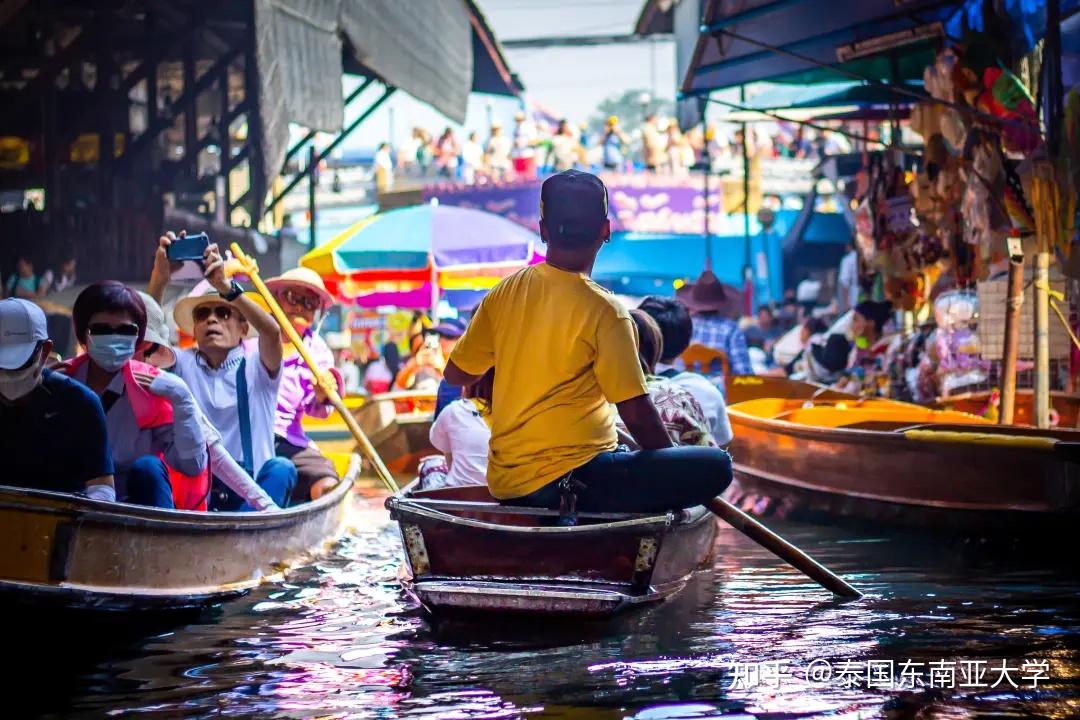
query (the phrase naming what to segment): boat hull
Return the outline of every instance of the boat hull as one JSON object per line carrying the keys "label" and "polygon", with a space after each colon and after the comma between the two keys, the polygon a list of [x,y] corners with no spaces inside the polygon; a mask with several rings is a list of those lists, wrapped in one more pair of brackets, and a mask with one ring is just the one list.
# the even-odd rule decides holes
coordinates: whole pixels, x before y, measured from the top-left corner
{"label": "boat hull", "polygon": [[0,486],[0,599],[8,603],[32,603],[38,606],[109,611],[186,609],[207,605],[239,595],[322,550],[345,529],[352,502],[352,479],[359,467],[357,462],[346,479],[319,500],[279,511],[260,513],[219,513],[167,510],[93,500],[62,494]]}
{"label": "boat hull", "polygon": [[553,525],[557,512],[504,508],[493,502],[442,505],[397,495],[386,502],[394,519],[398,521],[407,563],[404,587],[431,613],[461,612],[599,616],[613,614],[637,605],[659,601],[681,590],[693,572],[712,560],[717,527],[715,518],[703,508],[660,516],[582,516],[582,524],[571,528]]}
{"label": "boat hull", "polygon": [[[1013,427],[949,425],[924,426],[940,433],[956,433],[957,442],[915,441],[901,432],[872,429],[808,426],[745,414],[733,407],[729,413],[735,438],[730,448],[734,460],[735,480],[727,496],[745,510],[761,515],[775,514],[796,519],[841,518],[878,523],[989,532],[1048,531],[1064,528],[1080,520],[1080,467],[1072,453],[1019,445],[1008,440],[1023,435],[1046,437],[1046,432]],[[977,444],[963,441],[964,433],[998,436],[1002,441]],[[1054,435],[1068,444],[1071,433],[1061,432]]]}

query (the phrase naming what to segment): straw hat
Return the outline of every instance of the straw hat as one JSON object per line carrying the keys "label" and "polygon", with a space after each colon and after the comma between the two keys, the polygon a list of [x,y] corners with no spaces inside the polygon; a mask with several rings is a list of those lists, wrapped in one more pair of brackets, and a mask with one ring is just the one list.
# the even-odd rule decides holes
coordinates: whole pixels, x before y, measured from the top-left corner
{"label": "straw hat", "polygon": [[[193,313],[198,307],[206,305],[227,305],[232,307],[230,303],[222,298],[219,293],[210,286],[208,282],[203,281],[196,285],[188,295],[177,302],[173,314],[178,329],[189,336],[194,336],[194,322]],[[257,336],[257,331],[249,324],[249,330],[246,337],[251,338]],[[248,297],[252,297],[253,293],[245,293]]]}
{"label": "straw hat", "polygon": [[164,352],[171,357],[166,367],[175,366],[177,358],[169,339],[169,329],[165,313],[161,306],[155,299],[145,292],[137,291],[145,307],[147,318],[147,323],[144,338],[144,342],[156,344],[160,346],[159,352]]}
{"label": "straw hat", "polygon": [[717,312],[727,315],[737,308],[738,302],[738,291],[730,286],[723,284],[711,270],[705,270],[694,283],[685,285],[677,290],[677,299],[684,304],[691,313]]}
{"label": "straw hat", "polygon": [[303,288],[315,292],[320,300],[321,309],[325,311],[334,305],[334,298],[327,290],[323,281],[317,272],[307,267],[297,267],[289,270],[279,276],[268,279],[264,282],[270,290],[275,293],[279,290],[290,286]]}

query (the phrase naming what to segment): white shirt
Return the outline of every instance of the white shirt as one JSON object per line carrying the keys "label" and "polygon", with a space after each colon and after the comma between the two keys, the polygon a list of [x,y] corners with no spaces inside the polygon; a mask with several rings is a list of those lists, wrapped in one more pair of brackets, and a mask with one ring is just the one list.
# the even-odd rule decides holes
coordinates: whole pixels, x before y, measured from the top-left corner
{"label": "white shirt", "polygon": [[244,462],[239,418],[236,376],[241,360],[246,357],[245,373],[247,385],[253,459],[248,460],[256,477],[260,468],[274,456],[274,423],[278,389],[282,375],[280,370],[276,377],[271,377],[262,362],[256,345],[247,350],[243,344],[231,351],[220,367],[213,369],[196,349],[178,351],[175,371],[189,386],[196,401],[212,424],[221,435],[223,445],[233,458],[243,466]]}
{"label": "white shirt", "polygon": [[473,168],[478,168],[482,166],[483,162],[483,149],[478,142],[471,140],[467,140],[463,145],[461,154],[463,165]]}
{"label": "white shirt", "polygon": [[[722,447],[728,445],[733,438],[733,433],[727,413],[724,397],[720,390],[704,376],[691,372],[682,372],[667,379],[685,389],[697,400],[710,424],[712,434],[718,445]],[[659,374],[675,367],[663,363],[658,363],[655,371]]]}
{"label": "white shirt", "polygon": [[842,258],[839,268],[838,278],[839,294],[841,303],[847,303],[842,305],[842,311],[851,308],[858,304],[859,292],[857,269],[857,259],[855,251],[850,251]]}
{"label": "white shirt", "polygon": [[489,156],[489,162],[491,167],[497,169],[506,169],[510,167],[510,154],[511,144],[509,138],[503,135],[499,135],[490,137],[487,147],[487,152]]}
{"label": "white shirt", "polygon": [[470,399],[461,399],[450,403],[439,415],[430,429],[430,441],[435,448],[450,456],[450,470],[443,483],[447,487],[471,485],[485,485],[487,481],[488,458],[491,430]]}

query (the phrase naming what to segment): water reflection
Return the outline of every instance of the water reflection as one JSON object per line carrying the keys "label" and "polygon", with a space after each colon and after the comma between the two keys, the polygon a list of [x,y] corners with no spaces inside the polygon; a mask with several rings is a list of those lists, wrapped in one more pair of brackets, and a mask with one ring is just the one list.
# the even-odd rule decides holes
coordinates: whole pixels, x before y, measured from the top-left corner
{"label": "water reflection", "polygon": [[[1072,575],[1028,557],[1003,562],[928,538],[883,536],[809,526],[782,526],[784,534],[854,580],[868,594],[859,601],[840,603],[730,530],[722,531],[717,563],[666,604],[600,623],[429,622],[398,590],[398,537],[376,501],[367,505],[356,530],[340,542],[332,556],[294,572],[283,582],[153,635],[100,647],[51,672],[60,683],[50,697],[31,697],[39,714],[94,717],[132,712],[147,716],[386,718],[403,717],[460,718],[516,717],[529,714],[573,718],[709,718],[913,717],[958,718],[1020,714],[1064,718],[1080,714],[1080,586]],[[951,661],[1004,659],[1016,664],[1035,659],[1048,661],[1049,679],[1035,692],[1029,688],[959,689],[843,687],[839,681],[816,682],[805,674],[814,661]],[[765,662],[784,666],[778,681],[747,686],[740,674]]]}

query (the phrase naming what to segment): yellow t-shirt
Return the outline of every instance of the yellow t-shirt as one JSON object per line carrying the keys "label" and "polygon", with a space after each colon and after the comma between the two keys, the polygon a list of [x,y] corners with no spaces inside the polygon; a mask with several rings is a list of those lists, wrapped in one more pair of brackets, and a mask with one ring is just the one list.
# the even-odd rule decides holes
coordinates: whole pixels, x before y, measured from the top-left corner
{"label": "yellow t-shirt", "polygon": [[607,291],[581,274],[564,271],[543,263],[522,270],[502,281],[484,298],[450,360],[463,371],[477,376],[496,366],[492,406],[492,424],[488,476],[489,491],[499,500],[525,496],[617,445],[615,426],[609,403],[619,403],[648,393],[638,358],[636,327],[625,308]]}

